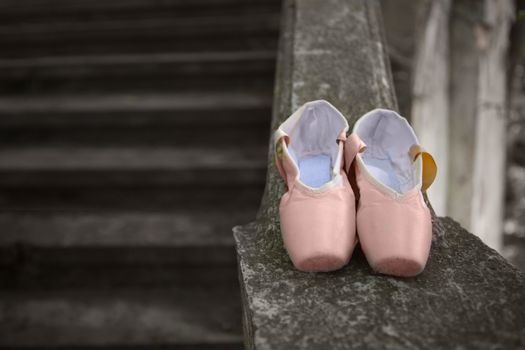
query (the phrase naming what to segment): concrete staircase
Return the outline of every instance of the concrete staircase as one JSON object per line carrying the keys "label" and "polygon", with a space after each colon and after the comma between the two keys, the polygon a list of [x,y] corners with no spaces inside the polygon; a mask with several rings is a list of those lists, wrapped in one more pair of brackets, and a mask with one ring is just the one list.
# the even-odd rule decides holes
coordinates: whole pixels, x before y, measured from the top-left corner
{"label": "concrete staircase", "polygon": [[0,348],[29,349],[130,349],[236,349],[242,347],[240,299],[231,227],[254,219],[264,184],[280,6],[279,0],[125,0],[103,1],[32,0],[24,2],[8,0],[0,2],[0,273]]}

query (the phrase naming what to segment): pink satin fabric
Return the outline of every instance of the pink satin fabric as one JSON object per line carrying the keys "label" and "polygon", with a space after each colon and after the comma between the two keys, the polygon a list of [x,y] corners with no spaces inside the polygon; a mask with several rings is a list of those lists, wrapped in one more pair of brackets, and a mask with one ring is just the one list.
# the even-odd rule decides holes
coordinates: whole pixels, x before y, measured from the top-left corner
{"label": "pink satin fabric", "polygon": [[356,176],[360,194],[360,199],[357,211],[357,230],[362,249],[371,267],[378,272],[391,275],[408,277],[416,275],[422,272],[426,264],[431,244],[432,228],[430,212],[423,199],[421,191],[417,187],[397,198],[391,194],[384,193],[362,173],[360,167],[356,165]]}
{"label": "pink satin fabric", "polygon": [[355,245],[355,198],[351,187],[344,173],[342,173],[343,184],[329,187],[321,191],[311,191],[297,182],[292,183],[288,192],[282,196],[280,206],[281,230],[284,244],[295,267],[302,271],[330,271],[339,269],[348,263]]}

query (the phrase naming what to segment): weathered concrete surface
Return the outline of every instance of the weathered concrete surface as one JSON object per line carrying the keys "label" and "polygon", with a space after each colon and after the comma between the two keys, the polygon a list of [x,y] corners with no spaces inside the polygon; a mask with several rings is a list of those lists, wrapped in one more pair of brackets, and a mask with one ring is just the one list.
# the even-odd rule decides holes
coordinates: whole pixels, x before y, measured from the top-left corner
{"label": "weathered concrete surface", "polygon": [[[432,251],[428,267],[422,275],[409,279],[400,279],[374,274],[358,248],[349,265],[337,272],[312,274],[299,272],[294,269],[283,247],[279,226],[278,201],[285,189],[272,161],[273,151],[270,144],[269,167],[266,190],[256,222],[234,229],[238,255],[245,328],[245,348],[263,350],[372,348],[377,349],[525,348],[525,276],[511,266],[499,255],[449,218],[434,218]],[[359,116],[370,109],[380,107],[397,108],[383,42],[382,25],[377,0],[286,0],[284,9],[272,124],[272,130],[304,102],[324,97],[342,111],[352,125]]]}
{"label": "weathered concrete surface", "polygon": [[244,306],[249,308],[253,340],[252,349],[352,349],[356,348],[385,349],[516,349],[525,347],[525,276],[511,266],[495,251],[487,247],[475,236],[466,231],[450,218],[439,218],[434,223],[434,239],[430,258],[426,270],[417,278],[401,279],[374,274],[359,249],[354,255],[349,265],[334,273],[303,273],[294,269],[283,248],[269,254],[258,244],[265,232],[257,232],[254,224],[235,228],[245,295]]}

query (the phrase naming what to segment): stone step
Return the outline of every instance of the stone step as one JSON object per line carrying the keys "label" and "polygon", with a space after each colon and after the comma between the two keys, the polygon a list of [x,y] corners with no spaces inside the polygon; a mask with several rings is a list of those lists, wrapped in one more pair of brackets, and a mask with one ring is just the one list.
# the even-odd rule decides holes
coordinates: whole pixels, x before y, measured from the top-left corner
{"label": "stone step", "polygon": [[[67,94],[32,96],[0,96],[0,114],[8,116],[1,118],[0,126],[26,124],[36,123],[41,124],[48,124],[46,114],[59,115],[51,120],[64,120],[64,115],[89,114],[89,116],[81,115],[77,117],[85,123],[98,124],[108,122],[105,117],[93,118],[93,114],[125,113],[140,112],[153,114],[157,112],[185,113],[211,112],[215,109],[220,111],[224,109],[229,110],[246,110],[271,106],[271,93],[243,92],[230,92],[206,91],[201,93],[193,92],[186,93],[114,94],[89,94],[85,95]],[[31,118],[31,114],[38,114],[46,119]],[[190,119],[195,123],[199,123],[186,114],[181,119]],[[210,121],[218,119],[214,116],[208,116]],[[181,117],[177,115],[171,118],[178,121]],[[144,117],[141,121],[144,123],[150,118]],[[18,117],[22,120],[17,122]]]}
{"label": "stone step", "polygon": [[13,210],[0,213],[0,225],[5,233],[0,237],[0,245],[5,246],[18,244],[53,248],[96,247],[185,247],[232,246],[231,224],[246,222],[255,214],[256,209],[254,205],[252,208],[226,209],[219,208],[212,211],[198,212],[183,209],[166,211],[89,211],[55,211],[51,210],[17,211]]}
{"label": "stone step", "polygon": [[4,58],[67,55],[134,53],[148,53],[226,50],[265,49],[276,50],[279,21],[279,12],[246,12],[234,12],[218,15],[177,16],[169,13],[159,16],[148,17],[141,13],[129,18],[109,18],[94,16],[87,18],[67,17],[61,20],[25,21],[14,23],[3,21],[0,25],[0,44],[3,49],[0,56]]}
{"label": "stone step", "polygon": [[249,221],[255,215],[256,207],[244,208],[233,210],[219,208],[213,211],[200,212],[190,211],[184,209],[165,211],[120,211],[115,212],[101,211],[54,211],[50,210],[30,211],[4,211],[0,213],[0,224],[3,232],[0,238],[0,246],[19,244],[25,244],[34,246],[63,248],[76,247],[140,247],[144,246],[163,247],[182,247],[231,246],[233,242],[231,231],[232,225]]}
{"label": "stone step", "polygon": [[211,288],[207,286],[160,286],[156,288],[100,288],[96,287],[68,288],[57,290],[1,290],[0,295],[0,347],[14,349],[78,349],[114,349],[118,348],[177,349],[242,349],[240,298],[236,284],[217,283]]}
{"label": "stone step", "polygon": [[0,93],[12,95],[17,94],[49,94],[53,92],[62,94],[93,93],[117,91],[172,91],[189,90],[206,91],[222,89],[246,91],[250,88],[267,91],[272,91],[275,56],[275,51],[240,51],[236,52],[205,52],[114,55],[80,56],[31,57],[12,59],[0,58],[0,75],[3,79],[0,83]]}
{"label": "stone step", "polygon": [[26,97],[0,97],[0,145],[57,145],[61,144],[104,145],[203,145],[262,145],[267,143],[271,110],[271,90],[263,92],[208,92],[168,94],[120,94],[98,95],[58,95]]}
{"label": "stone step", "polygon": [[104,1],[84,0],[73,1],[61,0],[33,0],[21,2],[14,0],[5,0],[0,3],[0,18],[7,21],[32,20],[38,20],[42,21],[60,18],[70,18],[76,16],[83,16],[87,18],[106,16],[119,16],[123,17],[135,15],[141,16],[166,15],[212,14],[229,13],[236,11],[247,11],[256,12],[264,10],[269,11],[279,11],[282,0],[194,0],[190,1],[184,0],[115,0],[108,2]]}
{"label": "stone step", "polygon": [[13,266],[19,264],[68,266],[73,265],[102,266],[143,265],[219,266],[228,266],[235,269],[235,258],[231,228],[240,223],[247,222],[257,213],[254,205],[250,207],[238,208],[218,208],[199,211],[189,210],[183,208],[167,211],[59,211],[47,210],[19,211],[13,210],[0,212],[0,225],[3,233],[0,237],[0,264]]}
{"label": "stone step", "polygon": [[0,149],[0,188],[15,187],[87,187],[122,186],[128,187],[153,186],[192,186],[196,187],[225,186],[255,186],[263,184],[266,170],[266,150],[262,147],[233,147],[225,148],[199,147],[185,148],[163,147],[48,147],[39,146],[35,147],[17,147]]}
{"label": "stone step", "polygon": [[259,125],[241,125],[235,126],[219,125],[214,128],[210,127],[187,126],[174,128],[158,126],[142,127],[111,127],[99,128],[95,127],[83,129],[79,128],[60,128],[42,129],[30,128],[5,130],[0,129],[0,147],[16,147],[20,145],[52,147],[90,146],[103,147],[135,147],[140,144],[149,147],[189,147],[203,145],[210,147],[231,147],[231,145],[238,145],[238,147],[248,147],[264,145],[268,142],[269,127],[266,122]]}
{"label": "stone step", "polygon": [[205,14],[198,14],[194,16],[180,15],[167,12],[161,12],[155,16],[148,16],[144,13],[137,13],[133,16],[100,16],[77,19],[68,15],[61,20],[51,22],[46,19],[31,21],[3,21],[0,25],[0,42],[9,44],[17,43],[17,38],[8,36],[15,33],[18,37],[18,46],[27,43],[41,43],[45,41],[51,43],[58,43],[73,39],[78,40],[122,40],[143,39],[154,35],[184,37],[189,41],[194,36],[205,36],[217,37],[234,34],[236,29],[237,37],[253,34],[276,34],[278,29],[279,12],[233,11],[216,15]]}
{"label": "stone step", "polygon": [[0,129],[9,128],[44,128],[77,126],[82,128],[91,127],[136,126],[141,128],[147,126],[170,126],[199,125],[204,128],[221,124],[234,125],[267,122],[271,116],[271,91],[263,92],[225,92],[214,91],[210,92],[192,93],[119,94],[79,95],[75,94],[67,95],[62,94],[33,96],[0,96]]}
{"label": "stone step", "polygon": [[[234,263],[211,263],[205,260],[203,264],[187,264],[177,263],[154,264],[149,261],[140,260],[133,264],[95,264],[81,263],[77,260],[65,263],[47,261],[21,260],[13,264],[3,260],[0,270],[0,291],[29,290],[58,290],[77,288],[101,289],[124,288],[150,288],[180,286],[200,286],[213,288],[218,284],[228,284],[238,288],[238,276],[236,267]],[[233,255],[235,259],[235,251]]]}
{"label": "stone step", "polygon": [[161,126],[140,128],[136,127],[121,128],[117,127],[74,129],[61,128],[45,129],[30,129],[0,130],[0,147],[15,147],[22,145],[37,147],[54,147],[89,146],[94,145],[98,147],[135,147],[140,144],[146,147],[189,147],[203,145],[210,147],[229,147],[233,144],[243,147],[261,146],[267,142],[269,128],[265,123],[259,127],[242,124],[234,128],[219,125],[214,129],[210,127],[199,130],[198,127],[162,128]]}
{"label": "stone step", "polygon": [[244,185],[234,184],[222,186],[195,183],[193,186],[188,185],[178,186],[151,186],[137,185],[132,187],[123,186],[49,187],[0,188],[0,211],[39,211],[43,209],[61,211],[94,211],[101,210],[112,211],[118,210],[141,211],[177,210],[181,208],[198,211],[208,211],[220,207],[226,210],[238,210],[246,207],[250,208],[259,204],[264,186],[262,185]]}

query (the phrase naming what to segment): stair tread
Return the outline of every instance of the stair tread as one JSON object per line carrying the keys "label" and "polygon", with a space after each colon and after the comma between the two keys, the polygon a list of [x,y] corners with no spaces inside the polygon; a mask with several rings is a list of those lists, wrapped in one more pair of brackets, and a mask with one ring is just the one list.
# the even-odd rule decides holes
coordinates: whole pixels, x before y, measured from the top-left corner
{"label": "stair tread", "polygon": [[[278,25],[278,12],[271,15],[267,13],[246,13],[241,16],[237,14],[193,16],[184,16],[179,18],[168,13],[163,16],[158,16],[151,18],[146,17],[142,14],[135,18],[108,18],[100,17],[96,19],[79,20],[74,18],[68,17],[63,20],[54,22],[45,21],[41,22],[28,22],[0,24],[0,42],[16,43],[18,39],[24,39],[28,42],[34,42],[40,40],[58,41],[68,38],[91,38],[107,36],[118,38],[133,38],[134,35],[147,36],[153,33],[174,36],[190,36],[205,34],[215,35],[223,33],[230,33],[233,29],[237,29],[237,34],[271,31],[276,32]],[[14,34],[18,37],[8,37]]]}
{"label": "stair tread", "polygon": [[271,93],[237,92],[215,92],[187,93],[125,94],[81,95],[64,95],[18,96],[0,97],[0,114],[46,113],[103,112],[169,111],[174,112],[191,110],[195,111],[226,108],[235,108],[239,109],[265,107],[271,105]]}
{"label": "stair tread", "polygon": [[144,18],[140,16],[135,19],[102,19],[94,21],[90,19],[86,21],[73,18],[62,21],[47,21],[40,23],[22,22],[18,24],[0,24],[0,45],[5,49],[0,52],[0,57],[14,57],[54,55],[115,53],[124,53],[178,51],[207,51],[214,49],[236,50],[250,48],[276,48],[279,20],[278,15],[270,16],[266,13],[247,15],[241,13],[216,16],[188,18],[189,17],[174,18],[168,15],[164,18]]}
{"label": "stair tread", "polygon": [[262,147],[187,147],[183,148],[171,147],[62,147],[33,146],[33,147],[0,148],[0,187],[5,188],[13,187],[22,188],[39,187],[86,188],[123,186],[131,189],[141,186],[189,186],[200,192],[204,188],[223,186],[251,187],[263,184],[266,167],[266,149]]}
{"label": "stair tread", "polygon": [[114,0],[110,2],[103,2],[95,0],[85,0],[72,2],[67,0],[35,0],[25,1],[22,5],[19,1],[13,0],[5,0],[0,3],[0,9],[4,11],[13,10],[18,10],[30,12],[38,12],[42,10],[61,12],[71,9],[83,9],[100,11],[106,9],[112,9],[118,11],[125,7],[133,7],[141,9],[145,7],[157,8],[174,7],[185,7],[196,6],[197,8],[204,9],[208,6],[218,6],[222,7],[226,4],[245,4],[250,5],[256,3],[272,4],[278,6],[281,0],[194,0],[190,1],[184,0]]}
{"label": "stair tread", "polygon": [[[139,143],[146,144],[201,144],[204,138],[210,144],[244,141],[261,145],[266,138],[271,112],[271,92],[254,91],[236,92],[202,91],[198,93],[144,94],[66,95],[59,94],[32,96],[0,96],[0,142],[4,143],[40,144],[50,141],[64,141],[64,143],[97,144]],[[225,138],[221,139],[215,137],[215,133],[222,133]]]}
{"label": "stair tread", "polygon": [[38,186],[2,188],[0,192],[0,211],[37,211],[43,209],[61,211],[97,211],[102,210],[113,211],[117,210],[138,211],[146,210],[151,211],[177,210],[182,209],[206,212],[220,207],[226,210],[239,210],[239,208],[250,208],[259,203],[264,187],[264,173],[262,179],[257,185],[251,184],[240,184],[205,186],[201,185],[191,186],[184,184],[180,186],[149,186],[149,184],[135,184],[131,187],[113,186],[102,186],[98,187],[82,186],[71,187],[60,184],[56,186]]}
{"label": "stair tread", "polygon": [[235,253],[233,248],[232,227],[250,221],[255,215],[256,209],[253,205],[241,208],[202,208],[202,210],[190,210],[183,208],[167,211],[124,211],[120,210],[100,211],[53,211],[46,208],[39,210],[4,211],[0,216],[0,224],[3,233],[0,238],[0,266],[24,266],[28,264],[32,266],[31,270],[39,266],[103,266],[106,270],[107,266],[178,266],[186,268],[191,266],[226,267],[235,268]]}
{"label": "stair tread", "polygon": [[252,15],[240,13],[226,16],[215,16],[196,18],[172,18],[174,17],[144,19],[140,16],[136,19],[105,19],[89,22],[69,17],[66,22],[48,20],[41,23],[32,23],[8,24],[0,25],[0,43],[3,48],[0,57],[6,58],[23,57],[118,54],[177,52],[221,50],[236,51],[249,49],[258,50],[276,50],[279,24],[279,16],[265,13]]}
{"label": "stair tread", "polygon": [[168,1],[162,0],[144,0],[112,1],[108,2],[94,1],[38,1],[33,0],[22,4],[16,1],[8,0],[0,2],[0,14],[7,16],[18,18],[43,18],[77,14],[87,15],[90,14],[111,14],[151,12],[156,13],[170,11],[183,12],[194,11],[212,13],[225,12],[241,8],[252,8],[256,7],[263,9],[279,10],[280,0],[195,0],[191,1],[181,0],[172,0]]}
{"label": "stair tread", "polygon": [[247,222],[255,217],[256,207],[233,210],[218,208],[214,210],[191,211],[182,209],[163,212],[131,211],[119,211],[115,212],[107,211],[50,211],[45,209],[38,211],[13,211],[0,213],[0,226],[3,232],[0,236],[0,247],[15,244],[29,244],[34,246],[67,248],[72,247],[141,247],[145,246],[154,247],[168,247],[233,246],[233,240],[231,230],[233,226]]}
{"label": "stair tread", "polygon": [[150,348],[154,346],[184,344],[229,344],[236,347],[241,343],[240,301],[236,284],[223,285],[217,284],[214,288],[185,286],[179,287],[103,289],[88,289],[84,288],[58,291],[30,291],[0,292],[0,346],[21,347],[41,346],[56,347],[82,346],[87,348],[93,346],[146,346]]}
{"label": "stair tread", "polygon": [[47,96],[53,94],[93,94],[136,93],[153,91],[176,93],[181,91],[188,92],[205,92],[209,94],[214,91],[249,92],[258,93],[271,91],[275,61],[275,52],[255,50],[254,51],[201,52],[115,55],[55,56],[12,59],[0,59],[0,75],[3,79],[0,83],[0,93],[12,96],[21,95],[37,96],[43,93]]}
{"label": "stair tread", "polygon": [[220,148],[200,147],[184,148],[162,147],[102,147],[41,147],[27,147],[5,148],[0,149],[0,172],[24,170],[30,171],[35,170],[65,171],[74,170],[95,170],[100,171],[123,170],[127,171],[156,169],[172,171],[194,169],[264,169],[266,165],[264,147],[237,147]]}
{"label": "stair tread", "polygon": [[242,62],[258,60],[265,61],[274,61],[276,55],[275,51],[263,50],[230,51],[222,52],[218,51],[204,52],[185,52],[141,54],[136,54],[118,55],[119,54],[99,55],[61,56],[10,58],[0,58],[0,69],[5,69],[8,74],[7,69],[22,69],[47,68],[60,69],[80,66],[85,69],[92,66],[123,65],[132,65],[141,66],[147,64],[155,64],[170,63],[174,64],[191,63],[195,64],[210,63],[215,64],[225,62]]}
{"label": "stair tread", "polygon": [[279,1],[154,1],[150,2],[138,1],[109,3],[95,2],[82,2],[77,4],[57,2],[37,2],[32,5],[9,2],[0,4],[0,42],[3,48],[0,57],[20,57],[50,55],[162,52],[166,50],[182,52],[190,50],[207,51],[211,48],[229,50],[263,48],[276,49],[279,26]]}

